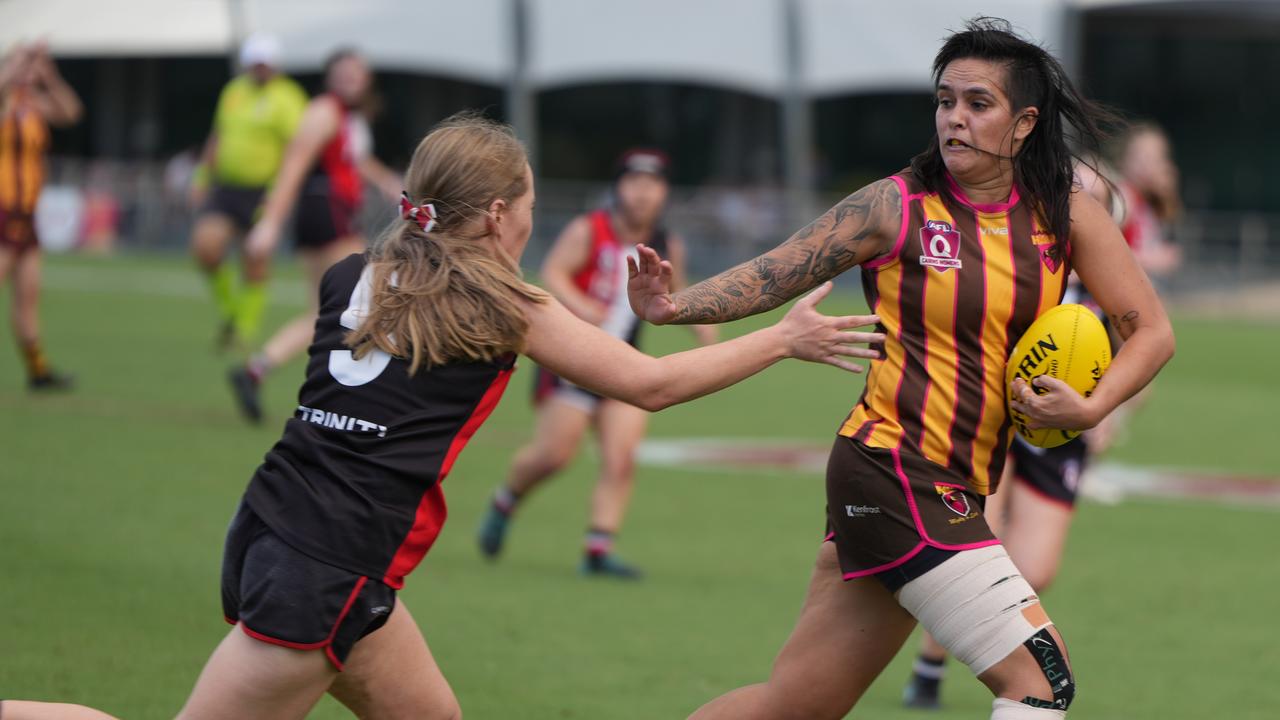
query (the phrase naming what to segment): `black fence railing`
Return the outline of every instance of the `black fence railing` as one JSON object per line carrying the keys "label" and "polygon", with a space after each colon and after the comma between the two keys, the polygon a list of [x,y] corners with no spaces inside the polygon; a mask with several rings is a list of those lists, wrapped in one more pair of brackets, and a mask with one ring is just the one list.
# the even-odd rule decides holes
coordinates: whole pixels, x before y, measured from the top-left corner
{"label": "black fence railing", "polygon": [[[49,182],[42,198],[39,221],[43,240],[50,250],[110,251],[116,249],[181,252],[187,245],[193,214],[186,192],[194,158],[180,156],[166,163],[151,163],[57,159],[50,163]],[[669,228],[686,238],[691,276],[708,276],[781,243],[794,228],[786,227],[783,189],[765,186],[744,187],[709,185],[673,188],[666,220]],[[1280,274],[1280,215],[1190,211],[1172,234],[1182,251],[1183,268],[1162,283],[1166,291],[1176,293],[1272,280]],[[608,184],[542,180],[538,186],[538,209],[534,234],[523,264],[535,270],[558,233],[573,216],[609,202]],[[359,223],[371,239],[395,216],[391,203],[377,193],[369,193]],[[815,198],[814,207],[824,208],[840,199],[836,196]]]}

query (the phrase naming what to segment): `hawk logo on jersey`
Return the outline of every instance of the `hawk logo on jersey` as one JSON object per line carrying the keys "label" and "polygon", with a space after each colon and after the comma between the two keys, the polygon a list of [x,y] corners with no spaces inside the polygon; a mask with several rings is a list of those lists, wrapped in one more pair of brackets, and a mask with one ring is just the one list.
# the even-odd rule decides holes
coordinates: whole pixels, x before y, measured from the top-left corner
{"label": "hawk logo on jersey", "polygon": [[1060,258],[1054,258],[1051,253],[1055,240],[1054,236],[1037,227],[1033,229],[1032,240],[1036,246],[1043,264],[1052,273],[1057,273],[1062,266],[1062,262]]}
{"label": "hawk logo on jersey", "polygon": [[959,270],[963,265],[959,258],[961,235],[946,221],[927,220],[924,227],[920,229],[921,237],[922,254],[919,261],[921,265],[934,268],[944,273],[953,268]]}
{"label": "hawk logo on jersey", "polygon": [[965,495],[962,486],[945,483],[934,483],[935,489],[944,505],[954,513],[962,517],[968,518],[971,511],[967,496]]}

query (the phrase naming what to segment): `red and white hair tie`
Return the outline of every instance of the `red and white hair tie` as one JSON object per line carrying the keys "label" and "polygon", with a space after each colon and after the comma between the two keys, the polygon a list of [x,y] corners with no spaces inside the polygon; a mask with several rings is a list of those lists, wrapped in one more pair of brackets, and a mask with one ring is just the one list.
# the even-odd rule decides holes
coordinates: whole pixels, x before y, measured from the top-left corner
{"label": "red and white hair tie", "polygon": [[420,205],[414,205],[406,193],[402,193],[399,205],[403,219],[415,221],[424,233],[429,233],[435,226],[438,218],[433,204],[427,203]]}

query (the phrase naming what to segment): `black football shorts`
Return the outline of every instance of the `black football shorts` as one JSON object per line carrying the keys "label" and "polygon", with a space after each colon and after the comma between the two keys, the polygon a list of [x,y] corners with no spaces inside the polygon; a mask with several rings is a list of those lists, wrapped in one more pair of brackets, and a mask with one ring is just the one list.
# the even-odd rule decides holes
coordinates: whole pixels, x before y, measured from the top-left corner
{"label": "black football shorts", "polygon": [[1014,481],[1032,490],[1043,498],[1071,509],[1075,507],[1080,487],[1080,480],[1087,463],[1089,453],[1086,442],[1082,436],[1054,448],[1041,448],[1030,445],[1019,437],[1015,437],[1010,449],[1009,460]]}
{"label": "black football shorts", "polygon": [[385,624],[396,603],[396,592],[380,581],[320,562],[292,548],[267,527],[246,503],[242,502],[230,526],[226,540],[222,576],[222,600],[226,622],[238,625],[247,635],[261,641],[300,650],[322,650],[339,671],[356,643]]}

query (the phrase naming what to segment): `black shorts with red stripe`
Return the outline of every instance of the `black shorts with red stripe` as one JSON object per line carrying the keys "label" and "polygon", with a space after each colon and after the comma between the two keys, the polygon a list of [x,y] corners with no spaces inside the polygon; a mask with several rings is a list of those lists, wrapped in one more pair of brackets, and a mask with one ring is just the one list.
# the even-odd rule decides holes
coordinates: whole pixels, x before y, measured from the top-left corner
{"label": "black shorts with red stripe", "polygon": [[538,406],[551,398],[557,398],[574,406],[589,414],[595,411],[604,397],[572,383],[546,369],[539,366],[535,371],[535,379],[533,387],[534,406]]}
{"label": "black shorts with red stripe", "polygon": [[308,182],[298,200],[294,222],[295,246],[299,249],[320,249],[339,239],[358,234],[355,221],[359,210],[357,205],[338,197],[327,189],[327,183],[321,178],[312,178]]}
{"label": "black shorts with red stripe", "polygon": [[322,650],[339,671],[357,642],[385,625],[396,601],[396,591],[377,579],[370,578],[318,561],[288,545],[265,524],[243,501],[230,526],[226,540],[222,573],[222,602],[226,621],[238,625],[248,636],[264,642],[300,650]]}
{"label": "black shorts with red stripe", "polygon": [[1013,479],[1043,498],[1073,510],[1078,498],[1081,476],[1087,464],[1089,453],[1084,437],[1078,437],[1060,446],[1052,448],[1041,448],[1030,445],[1020,437],[1016,437],[1010,448],[1009,459]]}

